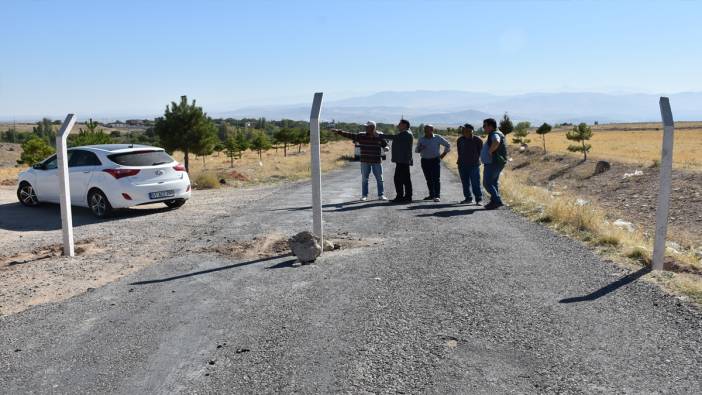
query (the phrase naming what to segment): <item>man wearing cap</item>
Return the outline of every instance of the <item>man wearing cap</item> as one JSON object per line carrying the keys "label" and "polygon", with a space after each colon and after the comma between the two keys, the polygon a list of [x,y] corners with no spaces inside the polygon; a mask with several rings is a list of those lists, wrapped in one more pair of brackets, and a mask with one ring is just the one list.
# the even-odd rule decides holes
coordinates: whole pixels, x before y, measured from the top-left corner
{"label": "man wearing cap", "polygon": [[460,177],[463,189],[464,199],[461,203],[466,204],[473,204],[473,195],[475,198],[475,204],[479,204],[482,200],[482,193],[480,183],[480,157],[483,144],[482,140],[473,134],[474,129],[472,125],[467,123],[463,126],[461,126],[462,136],[458,138],[456,143],[458,156],[457,163]]}
{"label": "man wearing cap", "polygon": [[338,129],[331,129],[331,131],[341,136],[351,139],[359,145],[360,149],[360,155],[362,182],[362,195],[361,200],[366,201],[368,197],[368,182],[370,173],[372,172],[376,180],[378,196],[379,200],[387,200],[384,194],[382,159],[383,148],[387,147],[387,143],[376,130],[376,123],[373,121],[368,121],[365,125],[365,133],[354,133],[348,132]]}
{"label": "man wearing cap", "polygon": [[[424,136],[419,138],[415,151],[421,155],[421,165],[427,184],[429,192],[429,196],[425,197],[424,200],[432,200],[436,202],[440,202],[440,171],[441,167],[440,162],[447,154],[450,151],[451,145],[446,139],[439,135],[434,134],[434,129],[433,125],[426,125],[424,128]],[[440,152],[440,146],[444,147],[443,152]]]}
{"label": "man wearing cap", "polygon": [[395,203],[407,203],[412,202],[412,186],[410,172],[410,168],[413,164],[413,153],[412,148],[414,139],[410,127],[410,122],[402,118],[397,126],[399,132],[394,135],[381,134],[381,138],[392,140],[392,160],[395,164],[394,183],[397,195],[392,201]]}

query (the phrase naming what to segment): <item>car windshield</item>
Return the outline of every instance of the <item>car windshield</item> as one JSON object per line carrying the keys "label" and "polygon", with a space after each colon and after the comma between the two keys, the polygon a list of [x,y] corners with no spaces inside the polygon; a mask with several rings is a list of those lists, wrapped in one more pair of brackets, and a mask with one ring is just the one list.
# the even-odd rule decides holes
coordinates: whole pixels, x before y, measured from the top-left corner
{"label": "car windshield", "polygon": [[159,150],[150,150],[148,151],[137,151],[108,155],[108,158],[113,162],[125,166],[151,166],[169,163],[174,161],[165,151]]}

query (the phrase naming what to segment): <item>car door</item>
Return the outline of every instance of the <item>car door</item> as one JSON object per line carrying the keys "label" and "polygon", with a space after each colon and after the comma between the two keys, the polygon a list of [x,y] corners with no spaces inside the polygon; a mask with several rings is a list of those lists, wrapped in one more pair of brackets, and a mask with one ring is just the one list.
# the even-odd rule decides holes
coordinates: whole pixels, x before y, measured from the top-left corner
{"label": "car door", "polygon": [[100,168],[101,163],[97,156],[92,152],[86,150],[74,149],[68,162],[69,172],[69,179],[71,194],[71,199],[72,205],[87,206],[87,189],[90,184],[90,180],[94,172]]}
{"label": "car door", "polygon": [[57,156],[53,155],[45,160],[40,167],[36,168],[36,175],[34,188],[37,195],[38,200],[44,202],[58,202],[59,187],[57,173]]}

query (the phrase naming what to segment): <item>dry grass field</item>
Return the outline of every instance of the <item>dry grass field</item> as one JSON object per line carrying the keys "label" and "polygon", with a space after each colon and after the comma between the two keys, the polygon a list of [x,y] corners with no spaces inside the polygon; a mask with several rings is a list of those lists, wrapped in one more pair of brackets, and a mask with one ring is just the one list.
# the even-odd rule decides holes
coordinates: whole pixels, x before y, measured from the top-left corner
{"label": "dry grass field", "polygon": [[[3,132],[14,127],[15,127],[18,132],[31,132],[36,125],[36,123],[20,123],[4,122],[0,122],[0,132]],[[110,133],[111,131],[116,130],[123,134],[125,134],[131,131],[142,131],[147,128],[141,126],[140,127],[126,128],[119,127],[115,128],[109,128],[105,126],[100,126],[106,133]],[[71,133],[78,133],[81,128],[85,129],[85,122],[79,122],[74,125]],[[60,129],[60,125],[53,125],[54,130],[57,131]]]}
{"label": "dry grass field", "polygon": [[[240,159],[236,158],[231,168],[229,158],[223,153],[206,156],[203,164],[203,157],[190,156],[190,175],[193,180],[206,176],[211,179],[216,179],[217,185],[210,185],[210,187],[218,187],[220,179],[224,179],[229,185],[240,186],[269,182],[301,180],[310,176],[309,145],[303,145],[300,154],[297,146],[288,148],[288,156],[284,157],[282,148],[277,150],[273,149],[263,153],[261,162],[256,152],[250,151],[245,151]],[[348,141],[340,141],[321,145],[321,155],[323,171],[328,171],[342,166],[353,153],[354,145]],[[16,167],[8,165],[4,167],[0,166],[0,185],[15,185],[17,176],[25,167]],[[182,162],[184,155],[180,152],[175,152],[174,158]]]}
{"label": "dry grass field", "polygon": [[[258,153],[251,151],[245,151],[240,159],[236,158],[233,163],[233,167],[230,166],[230,159],[223,153],[210,155],[205,158],[190,156],[190,174],[196,185],[198,179],[203,179],[203,175],[208,175],[208,178],[224,179],[227,183],[237,186],[279,181],[292,181],[308,178],[310,174],[310,167],[309,146],[304,145],[298,154],[298,146],[288,147],[288,157],[284,156],[282,148],[270,150],[262,153],[262,160],[259,160]],[[323,171],[328,171],[342,166],[353,153],[354,145],[348,141],[339,141],[321,145],[321,157]],[[183,154],[177,151],[173,157],[182,162]],[[204,184],[199,187],[206,187]],[[209,187],[216,187],[214,184]]]}
{"label": "dry grass field", "polygon": [[[614,160],[619,162],[649,165],[660,159],[662,138],[662,128],[660,124],[646,123],[616,124],[593,126],[593,136],[589,143],[593,146],[589,157],[596,159]],[[676,125],[674,151],[673,159],[675,168],[702,170],[702,158],[700,154],[702,150],[702,122],[681,122]],[[565,135],[569,128],[559,128],[546,135],[546,151],[574,155],[581,155],[570,153],[566,148],[575,142],[566,139]],[[529,136],[531,140],[530,146],[542,147],[542,138],[531,130]]]}

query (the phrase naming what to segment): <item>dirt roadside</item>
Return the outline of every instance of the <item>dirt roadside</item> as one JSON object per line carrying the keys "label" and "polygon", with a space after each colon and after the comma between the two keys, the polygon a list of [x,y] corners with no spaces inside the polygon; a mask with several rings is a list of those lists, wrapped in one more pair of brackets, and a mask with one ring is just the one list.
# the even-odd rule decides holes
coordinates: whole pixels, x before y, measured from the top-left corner
{"label": "dirt roadside", "polygon": [[[645,235],[650,236],[654,234],[659,174],[660,170],[656,167],[608,162],[612,168],[600,174],[595,174],[596,161],[590,160],[583,162],[577,158],[563,155],[551,154],[544,155],[541,150],[531,149],[523,153],[514,152],[511,168],[515,175],[526,176],[528,184],[548,188],[553,194],[570,193],[595,202],[604,208],[612,221],[621,219],[641,228]],[[669,238],[689,248],[702,248],[702,172],[675,169],[673,173],[671,204],[669,223]]]}
{"label": "dirt roadside", "polygon": [[60,301],[91,290],[179,253],[186,241],[206,234],[208,225],[213,219],[227,214],[225,208],[242,205],[267,196],[273,187],[239,188],[225,188],[217,190],[195,191],[191,200],[179,210],[171,211],[160,205],[152,205],[124,210],[111,219],[100,221],[94,219],[86,209],[74,208],[74,230],[77,256],[73,258],[62,257],[59,206],[47,204],[37,208],[26,208],[17,203],[14,187],[2,186],[0,192],[0,315],[7,315],[21,311],[38,304]]}

